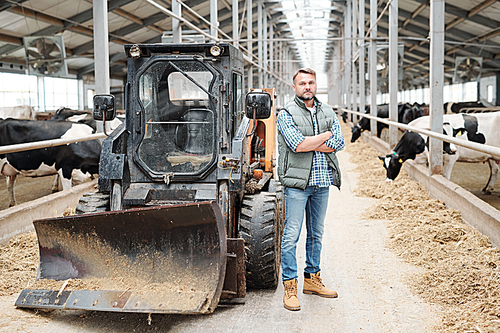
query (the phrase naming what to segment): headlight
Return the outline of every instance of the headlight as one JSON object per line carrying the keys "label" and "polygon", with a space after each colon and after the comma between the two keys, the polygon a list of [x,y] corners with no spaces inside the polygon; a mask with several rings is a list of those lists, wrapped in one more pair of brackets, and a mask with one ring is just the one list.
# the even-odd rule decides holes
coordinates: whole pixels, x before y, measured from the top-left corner
{"label": "headlight", "polygon": [[210,50],[211,55],[215,57],[219,56],[222,52],[221,46],[220,48],[218,45],[215,45],[211,47]]}
{"label": "headlight", "polygon": [[141,51],[138,45],[136,44],[135,44],[130,48],[129,55],[133,58],[139,58],[141,55]]}

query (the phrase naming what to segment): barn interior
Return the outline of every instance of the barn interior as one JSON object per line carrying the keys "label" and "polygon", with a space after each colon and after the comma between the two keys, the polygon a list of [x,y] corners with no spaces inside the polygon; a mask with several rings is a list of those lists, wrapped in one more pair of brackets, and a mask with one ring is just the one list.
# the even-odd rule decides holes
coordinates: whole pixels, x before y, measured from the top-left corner
{"label": "barn interior", "polygon": [[[315,70],[318,87],[317,98],[337,111],[347,143],[341,171],[348,181],[344,188],[333,195],[339,214],[332,209],[328,217],[333,237],[325,252],[333,277],[325,270],[323,276],[339,283],[343,289],[338,303],[309,303],[300,316],[288,317],[272,309],[282,310],[282,294],[269,301],[272,292],[249,291],[247,303],[222,303],[221,309],[208,317],[189,316],[187,320],[178,315],[162,318],[145,313],[135,316],[100,315],[94,311],[68,315],[60,311],[21,311],[15,308],[13,297],[35,279],[39,245],[33,233],[33,219],[72,215],[79,200],[98,189],[98,179],[52,194],[53,177],[17,177],[17,205],[10,208],[5,177],[0,176],[0,267],[8,267],[1,272],[0,310],[7,315],[0,322],[0,327],[29,331],[38,329],[94,332],[111,331],[233,331],[242,327],[250,331],[305,331],[312,330],[329,332],[339,327],[339,331],[421,331],[424,326],[414,293],[402,294],[395,280],[411,263],[426,276],[412,275],[409,282],[425,301],[435,306],[433,314],[442,322],[437,332],[494,332],[500,329],[499,312],[500,286],[500,187],[487,195],[481,191],[491,172],[487,163],[456,163],[449,181],[436,166],[442,164],[441,141],[431,140],[432,148],[428,165],[405,161],[405,174],[391,184],[385,182],[377,155],[389,153],[403,133],[398,130],[398,105],[408,105],[431,117],[434,131],[441,134],[444,114],[452,112],[492,113],[500,110],[500,0],[85,0],[0,0],[0,120],[9,117],[34,119],[39,124],[51,118],[62,108],[89,113],[93,110],[93,97],[98,94],[113,94],[120,117],[126,110],[127,64],[126,45],[167,43],[229,43],[242,52],[245,62],[241,73],[244,92],[262,88],[274,88],[278,108],[294,97],[292,76],[299,68],[309,67]],[[381,139],[376,138],[373,118],[371,136],[365,131],[358,143],[349,143],[352,127],[359,122],[366,106],[386,105],[390,124]],[[383,237],[389,238],[393,245],[399,243],[393,265],[387,269],[388,248]],[[72,286],[68,279],[57,285],[60,294]],[[500,160],[499,146],[490,148],[496,160]],[[374,198],[383,198],[382,204],[368,208]],[[188,153],[200,153],[194,143]],[[5,151],[5,143],[0,141],[0,155]],[[412,325],[399,325],[406,320]],[[196,137],[201,142],[206,136]]]}

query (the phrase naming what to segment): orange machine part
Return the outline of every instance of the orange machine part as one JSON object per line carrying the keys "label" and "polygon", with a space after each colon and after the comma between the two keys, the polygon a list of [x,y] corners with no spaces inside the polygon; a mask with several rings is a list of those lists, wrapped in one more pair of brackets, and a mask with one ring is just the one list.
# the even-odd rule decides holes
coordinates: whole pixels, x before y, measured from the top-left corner
{"label": "orange machine part", "polygon": [[[265,147],[265,155],[261,157],[261,163],[264,162],[264,172],[273,172],[277,155],[276,152],[277,127],[276,129],[277,114],[276,110],[275,89],[273,88],[264,88],[262,90],[270,94],[272,101],[272,105],[271,116],[267,119],[260,119],[257,124],[257,128],[254,134],[258,136],[262,140],[261,146]],[[249,130],[250,132],[252,129],[252,124]]]}

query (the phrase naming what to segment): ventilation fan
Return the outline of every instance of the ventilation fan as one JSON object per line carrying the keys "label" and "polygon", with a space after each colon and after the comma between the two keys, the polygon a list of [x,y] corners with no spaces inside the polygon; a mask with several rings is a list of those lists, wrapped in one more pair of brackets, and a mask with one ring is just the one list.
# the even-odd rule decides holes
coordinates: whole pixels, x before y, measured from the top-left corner
{"label": "ventilation fan", "polygon": [[482,57],[456,57],[455,62],[455,71],[453,81],[455,83],[477,81],[481,78],[482,64]]}
{"label": "ventilation fan", "polygon": [[[388,62],[389,54],[389,45],[386,43],[377,43],[377,62],[376,66],[377,74],[377,90],[382,93],[388,93],[389,89],[388,75],[389,73],[389,60]],[[404,48],[404,44],[398,44],[398,80],[400,84],[403,79],[403,70]],[[370,70],[368,67],[367,74],[367,80],[370,80]],[[368,46],[367,54],[370,55],[370,46]]]}
{"label": "ventilation fan", "polygon": [[389,82],[388,78],[383,78],[383,77],[379,75],[377,79],[377,90],[382,93],[389,93]]}
{"label": "ventilation fan", "polygon": [[62,36],[37,36],[35,37],[24,37],[24,43],[27,62],[30,74],[42,76],[68,76],[65,58],[65,50],[63,38]]}
{"label": "ventilation fan", "polygon": [[403,78],[400,82],[400,90],[409,90],[414,88],[414,78],[412,74],[408,72],[404,72],[403,74]]}
{"label": "ventilation fan", "polygon": [[[382,67],[382,76],[383,78],[388,77],[389,71],[389,50],[387,45],[387,48],[383,51],[382,55],[378,55],[377,59],[378,65],[377,63],[377,68]],[[404,45],[400,45],[399,47],[398,45],[398,80],[402,80],[403,78],[403,67],[404,49]]]}

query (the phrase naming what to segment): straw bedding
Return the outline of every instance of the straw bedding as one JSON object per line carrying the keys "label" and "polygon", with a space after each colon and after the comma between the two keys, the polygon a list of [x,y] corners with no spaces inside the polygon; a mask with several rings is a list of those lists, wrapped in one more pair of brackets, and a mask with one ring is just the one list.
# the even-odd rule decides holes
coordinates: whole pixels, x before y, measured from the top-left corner
{"label": "straw bedding", "polygon": [[35,232],[30,233],[22,234],[10,240],[10,242],[0,248],[0,296],[11,295],[20,291],[35,280],[38,266],[38,244]]}

